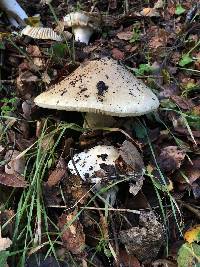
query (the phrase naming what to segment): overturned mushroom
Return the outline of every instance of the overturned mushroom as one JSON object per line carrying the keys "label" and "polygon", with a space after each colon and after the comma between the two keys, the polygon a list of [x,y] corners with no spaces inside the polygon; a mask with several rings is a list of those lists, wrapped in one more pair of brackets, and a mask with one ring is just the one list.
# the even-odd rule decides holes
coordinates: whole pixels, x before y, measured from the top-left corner
{"label": "overturned mushroom", "polygon": [[59,83],[53,86],[47,91],[35,98],[35,102],[38,106],[52,109],[72,111],[87,112],[86,116],[86,120],[90,128],[112,126],[113,121],[111,116],[122,117],[143,115],[157,109],[159,105],[159,102],[155,94],[142,82],[135,77],[123,66],[113,59],[103,58],[104,59],[94,60],[84,65],[77,68],[74,72]]}
{"label": "overturned mushroom", "polygon": [[[107,183],[112,181],[123,180],[130,180],[135,183],[135,190],[134,195],[136,195],[141,188],[143,183],[143,168],[144,166],[143,161],[139,153],[134,145],[128,141],[125,141],[119,149],[113,146],[103,145],[98,145],[94,147],[74,155],[72,160],[70,160],[68,164],[68,168],[71,174],[79,175],[85,181],[91,183],[96,184],[95,189],[98,190],[102,188]],[[106,198],[110,203],[114,204],[115,198],[117,191],[117,186],[115,185],[109,189]],[[126,169],[122,170],[120,165],[123,161],[123,165],[127,167]],[[128,146],[131,148],[129,152],[126,148]]]}
{"label": "overturned mushroom", "polygon": [[1,0],[0,3],[0,7],[7,15],[11,23],[16,27],[20,25],[20,26],[24,26],[25,24],[24,19],[28,18],[27,14],[26,13],[18,3],[16,0]]}
{"label": "overturned mushroom", "polygon": [[92,14],[90,14],[86,12],[82,12],[78,11],[80,12],[73,12],[69,14],[63,18],[65,26],[67,27],[71,27],[75,36],[75,40],[78,41],[88,44],[91,36],[93,33],[93,32],[98,30],[99,28],[100,21],[99,17]]}

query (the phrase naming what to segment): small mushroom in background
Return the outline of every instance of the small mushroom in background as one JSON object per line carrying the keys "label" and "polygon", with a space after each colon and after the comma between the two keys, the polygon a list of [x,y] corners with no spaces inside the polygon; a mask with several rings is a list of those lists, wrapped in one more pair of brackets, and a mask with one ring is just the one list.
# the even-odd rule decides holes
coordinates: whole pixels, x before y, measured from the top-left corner
{"label": "small mushroom in background", "polygon": [[44,27],[33,27],[28,25],[22,30],[21,34],[24,35],[28,36],[34,39],[52,40],[57,41],[62,41],[62,37],[56,33],[53,29]]}
{"label": "small mushroom in background", "polygon": [[64,22],[64,25],[68,28],[72,28],[75,38],[76,41],[79,41],[88,44],[91,36],[92,36],[93,32],[99,30],[100,20],[99,16],[98,15],[81,11],[77,12],[73,12],[67,15],[63,18]]}
{"label": "small mushroom in background", "polygon": [[7,15],[12,25],[18,27],[20,24],[20,26],[24,26],[25,24],[24,19],[27,19],[28,17],[26,13],[23,9],[18,3],[16,0],[0,0],[0,7]]}
{"label": "small mushroom in background", "polygon": [[[135,182],[135,186],[134,195],[136,195],[141,188],[143,184],[144,164],[142,158],[139,153],[137,149],[133,144],[126,140],[119,149],[113,146],[103,145],[98,145],[89,149],[74,155],[72,160],[70,160],[68,164],[68,168],[71,174],[78,175],[85,181],[90,183],[95,184],[95,190],[99,190],[104,187],[110,182],[114,182],[122,180],[129,180]],[[107,201],[112,205],[114,205],[118,189],[118,185],[113,185],[107,192],[104,196]],[[119,168],[119,161],[122,165],[127,167],[124,171]],[[133,184],[130,185],[133,187]]]}
{"label": "small mushroom in background", "polygon": [[36,97],[34,101],[39,107],[61,110],[71,111],[86,112],[85,121],[89,128],[112,127],[115,122],[112,116],[121,117],[133,117],[149,113],[156,110],[159,105],[159,101],[155,94],[142,82],[132,75],[133,74],[115,60],[107,58],[104,58],[91,61],[77,68],[74,72],[59,83],[53,86],[47,91]]}

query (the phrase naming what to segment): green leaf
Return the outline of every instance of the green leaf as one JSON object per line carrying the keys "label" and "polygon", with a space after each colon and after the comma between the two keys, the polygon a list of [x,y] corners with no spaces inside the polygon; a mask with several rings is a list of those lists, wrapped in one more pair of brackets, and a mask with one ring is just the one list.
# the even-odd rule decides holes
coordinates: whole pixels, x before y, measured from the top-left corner
{"label": "green leaf", "polygon": [[192,62],[193,62],[193,60],[190,56],[189,54],[184,54],[179,62],[179,64],[182,68],[183,67],[188,64]]}
{"label": "green leaf", "polygon": [[146,73],[151,73],[153,69],[151,65],[149,64],[141,64],[140,63],[139,68],[134,69],[136,75],[138,76],[142,76]]}
{"label": "green leaf", "polygon": [[56,43],[58,44],[54,44],[52,47],[52,52],[55,57],[60,58],[64,58],[66,55],[68,50],[67,49],[67,45],[62,43]]}
{"label": "green leaf", "polygon": [[181,4],[180,4],[176,5],[175,15],[176,13],[176,15],[180,15],[184,13],[185,12],[185,8],[183,8]]}
{"label": "green leaf", "polygon": [[178,267],[200,267],[200,247],[199,245],[195,243],[190,244],[188,243],[184,243],[179,250],[178,255],[177,261],[178,263]]}

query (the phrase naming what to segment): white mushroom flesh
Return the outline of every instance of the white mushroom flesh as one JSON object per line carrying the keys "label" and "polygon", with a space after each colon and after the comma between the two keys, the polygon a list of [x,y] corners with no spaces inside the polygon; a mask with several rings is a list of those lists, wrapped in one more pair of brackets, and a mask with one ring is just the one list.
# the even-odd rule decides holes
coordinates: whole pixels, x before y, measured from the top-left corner
{"label": "white mushroom flesh", "polygon": [[88,180],[93,183],[97,183],[102,180],[100,179],[107,178],[109,179],[116,178],[115,167],[115,160],[118,158],[119,154],[118,149],[111,146],[102,145],[98,145],[86,151],[80,153],[73,156],[73,160],[69,160],[68,167],[71,173],[76,175],[80,175],[83,180]]}

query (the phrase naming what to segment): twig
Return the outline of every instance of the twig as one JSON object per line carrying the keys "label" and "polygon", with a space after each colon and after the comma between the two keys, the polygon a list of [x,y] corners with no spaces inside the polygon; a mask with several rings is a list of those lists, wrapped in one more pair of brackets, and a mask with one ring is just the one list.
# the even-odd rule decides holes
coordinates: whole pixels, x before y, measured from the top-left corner
{"label": "twig", "polygon": [[200,211],[199,210],[184,202],[180,200],[176,200],[180,205],[184,207],[190,211],[195,214],[195,215],[200,221]]}

